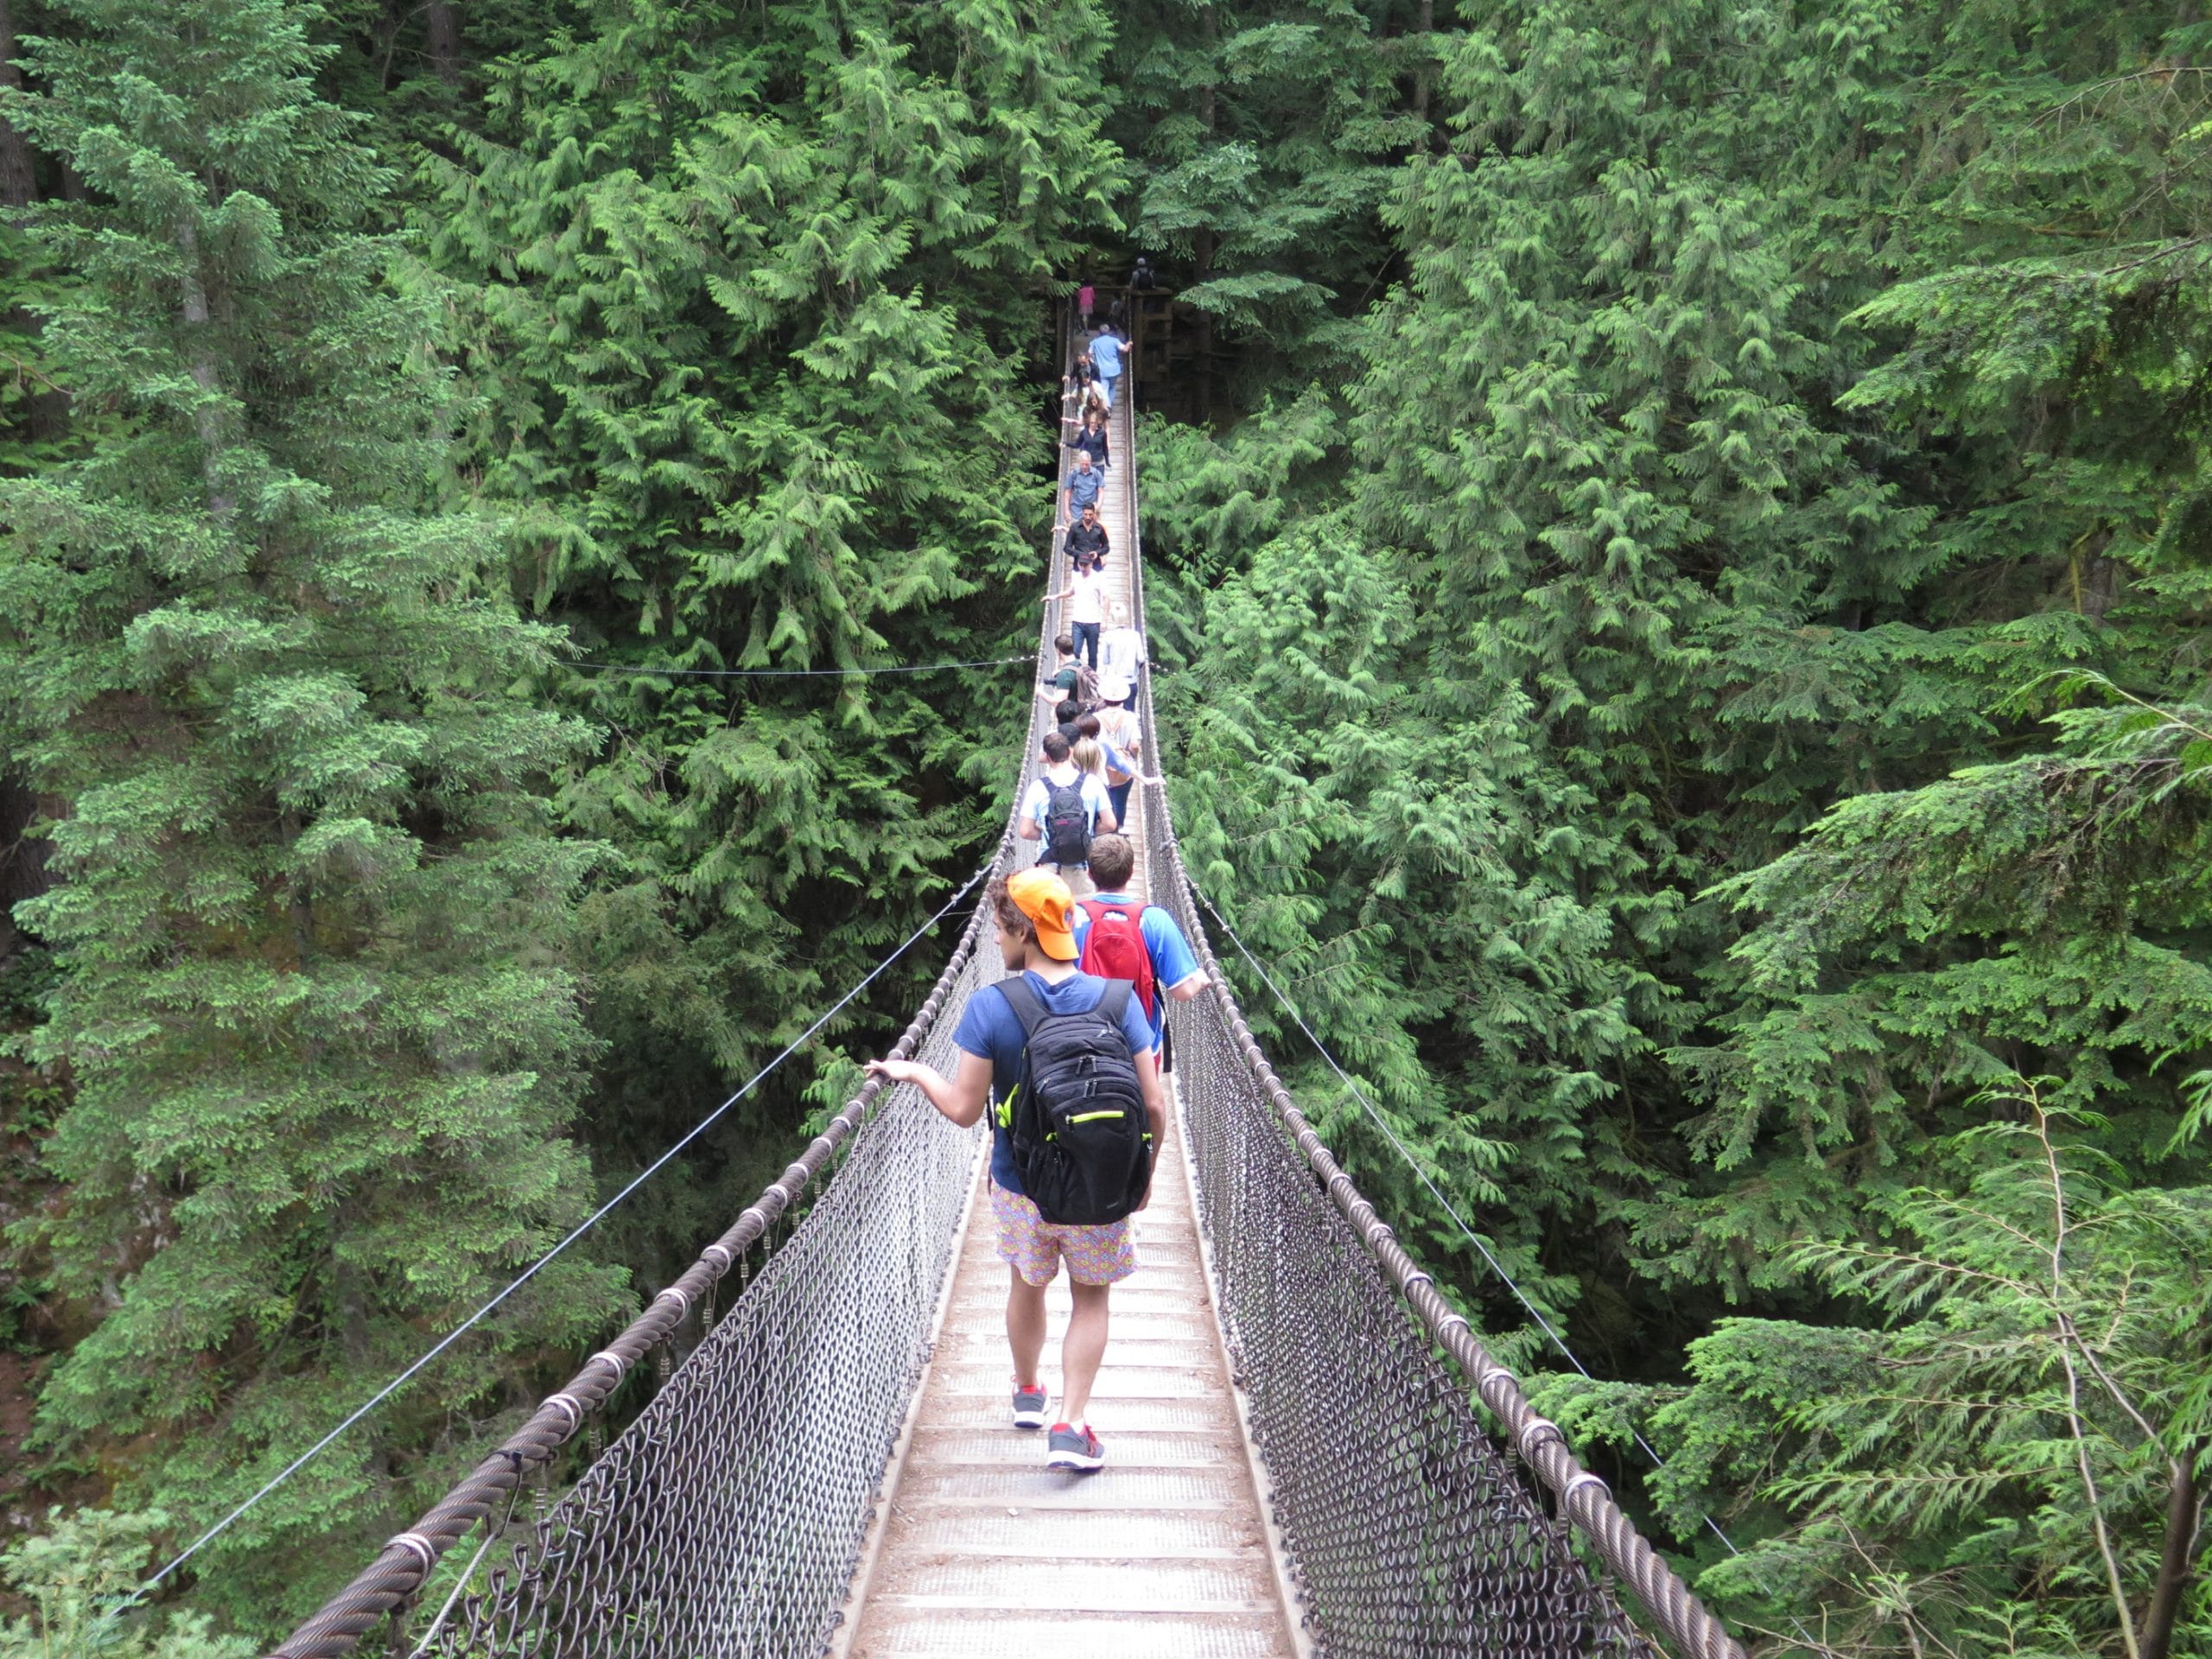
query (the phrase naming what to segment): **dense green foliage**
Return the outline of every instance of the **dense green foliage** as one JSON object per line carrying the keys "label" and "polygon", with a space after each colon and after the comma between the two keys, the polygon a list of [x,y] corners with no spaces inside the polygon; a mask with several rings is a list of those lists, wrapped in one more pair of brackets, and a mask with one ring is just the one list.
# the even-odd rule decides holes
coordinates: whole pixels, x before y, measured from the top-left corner
{"label": "dense green foliage", "polygon": [[[1820,1637],[1846,1652],[2180,1652],[2212,1635],[2202,1576],[2205,1168],[2196,1096],[2212,1037],[2206,957],[2202,367],[2208,355],[2199,29],[2163,10],[1548,5],[1484,9],[1447,50],[1440,83],[1449,150],[1407,161],[1386,204],[1408,276],[1363,324],[1363,371],[1325,423],[1311,404],[1262,411],[1224,440],[1163,431],[1149,452],[1152,536],[1198,579],[1177,606],[1199,691],[1185,704],[1184,835],[1254,945],[1290,968],[1300,1001],[1602,1376],[1544,1390],[1588,1435],[1622,1437],[1621,1477],[1643,1479],[1633,1425],[1677,1459],[1651,1493],[1688,1549],[1717,1556],[1701,1517],[1715,1514],[1752,1550],[1704,1584],[1786,1648]],[[2031,1246],[2016,1146],[2024,1075],[2091,1170],[2062,1291],[1961,1294]],[[1308,1090],[1338,1103],[1331,1131],[1539,1365],[1558,1365],[1436,1204],[1314,1067]],[[2103,1369],[2114,1385],[2069,1415],[2053,1378]]]}
{"label": "dense green foliage", "polygon": [[[2212,1646],[2203,1510],[2212,1485],[2212,936],[2206,606],[2212,582],[2212,29],[2191,6],[1675,0],[669,0],[21,2],[26,89],[0,110],[1,233],[0,820],[16,934],[1,934],[0,1338],[32,1375],[37,1418],[19,1463],[50,1494],[136,1508],[68,1522],[7,1564],[55,1641],[199,1656],[217,1637],[83,1611],[312,1436],[817,1014],[968,873],[991,838],[1022,715],[1020,668],[913,677],[715,676],[1002,658],[1027,648],[1038,575],[1052,297],[1148,252],[1178,295],[1138,361],[1211,423],[1145,426],[1143,526],[1178,819],[1198,877],[1421,1162],[1411,1171],[1256,981],[1240,988],[1334,1146],[1725,1612],[1777,1653],[2159,1658]],[[186,1603],[266,1635],[787,1154],[804,1076],[749,1103],[656,1192],[212,1555]],[[1449,1199],[1601,1380],[1573,1375],[1444,1207]],[[865,1042],[934,971],[918,952],[845,1027]]]}

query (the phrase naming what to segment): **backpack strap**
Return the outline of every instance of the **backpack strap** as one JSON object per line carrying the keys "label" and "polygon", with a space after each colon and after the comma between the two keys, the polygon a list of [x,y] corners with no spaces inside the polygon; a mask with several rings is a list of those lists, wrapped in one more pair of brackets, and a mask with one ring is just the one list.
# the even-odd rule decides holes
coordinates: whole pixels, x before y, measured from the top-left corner
{"label": "backpack strap", "polygon": [[1042,1000],[1027,982],[1027,974],[1017,974],[997,981],[998,987],[1023,1028],[1025,1046],[1038,1026],[1049,1014]]}
{"label": "backpack strap", "polygon": [[1110,980],[1106,982],[1108,988],[1093,1011],[1103,1016],[1118,1027],[1124,1017],[1134,987],[1131,982],[1124,980]]}

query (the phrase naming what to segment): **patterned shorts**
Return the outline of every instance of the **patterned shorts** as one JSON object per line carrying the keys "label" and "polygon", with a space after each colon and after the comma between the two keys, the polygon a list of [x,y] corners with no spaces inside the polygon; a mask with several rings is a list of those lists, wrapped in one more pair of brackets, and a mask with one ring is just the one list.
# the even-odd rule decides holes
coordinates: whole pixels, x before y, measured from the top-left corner
{"label": "patterned shorts", "polygon": [[993,1181],[989,1183],[990,1199],[998,1230],[998,1254],[1032,1287],[1050,1284],[1065,1258],[1071,1281],[1087,1286],[1108,1286],[1130,1275],[1137,1267],[1128,1220],[1098,1225],[1082,1226],[1050,1224],[1042,1218],[1033,1201],[1023,1195],[1009,1192]]}

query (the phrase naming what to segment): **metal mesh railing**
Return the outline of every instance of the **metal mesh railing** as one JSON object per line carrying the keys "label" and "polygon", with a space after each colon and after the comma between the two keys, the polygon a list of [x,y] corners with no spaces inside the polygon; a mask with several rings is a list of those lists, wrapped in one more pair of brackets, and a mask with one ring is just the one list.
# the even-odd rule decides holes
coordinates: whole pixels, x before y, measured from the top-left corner
{"label": "metal mesh railing", "polygon": [[[952,1128],[913,1091],[870,1083],[754,1205],[606,1351],[277,1651],[287,1659],[337,1659],[388,1615],[406,1616],[444,1553],[511,1507],[529,1465],[544,1465],[642,1357],[703,1309],[716,1281],[745,1263],[751,1281],[639,1416],[568,1492],[507,1543],[486,1531],[481,1555],[420,1642],[447,1656],[529,1654],[532,1659],[733,1659],[820,1654],[837,1622],[882,1474],[925,1357],[981,1136]],[[1154,899],[1175,914],[1215,983],[1206,998],[1173,1008],[1177,1070],[1226,1338],[1237,1363],[1308,1627],[1329,1656],[1510,1656],[1638,1659],[1649,1651],[1608,1589],[1574,1550],[1567,1520],[1693,1659],[1742,1656],[1405,1254],[1306,1125],[1250,1035],[1198,922],[1161,792],[1150,789],[1139,817]],[[948,1014],[1000,972],[988,916],[980,911],[895,1052],[953,1070]],[[1130,469],[1132,601],[1143,624],[1131,421],[1117,464]],[[769,1235],[834,1158],[843,1161],[779,1249]],[[1014,805],[1033,776],[1047,710],[1033,697]],[[1162,769],[1147,670],[1141,703],[1146,766]],[[996,868],[1030,862],[1035,844],[1014,838],[1011,814]],[[1493,1443],[1469,1399],[1469,1389],[1506,1425],[1510,1451]],[[1050,593],[1066,575],[1058,528],[1046,563]],[[1039,658],[1048,662],[1059,607],[1046,605]],[[1548,1488],[1565,1521],[1546,1516],[1538,1492]]]}
{"label": "metal mesh railing", "polygon": [[[462,1599],[435,1644],[445,1655],[528,1653],[541,1659],[570,1656],[813,1655],[823,1648],[855,1566],[871,1503],[921,1365],[980,1138],[955,1129],[912,1090],[896,1090],[787,1244],[767,1258],[746,1290],[639,1416],[513,1550],[484,1589]],[[998,967],[969,950],[943,1007],[949,1015]],[[954,1068],[950,1019],[937,1020],[918,1056],[948,1072]]]}
{"label": "metal mesh railing", "polygon": [[[1308,1628],[1330,1659],[1482,1656],[1657,1657],[1601,1575],[1619,1573],[1667,1634],[1696,1659],[1743,1659],[1742,1652],[1541,1417],[1384,1225],[1299,1112],[1249,1031],[1198,915],[1162,790],[1149,790],[1141,820],[1151,900],[1173,913],[1212,982],[1206,996],[1170,1007],[1171,1048],[1197,1182],[1197,1214],[1210,1243],[1225,1342],[1236,1363]],[[1148,667],[1140,704],[1147,766],[1165,772]],[[1143,626],[1141,511],[1133,493],[1129,521],[1136,617]],[[1497,1446],[1470,1400],[1471,1392],[1506,1425],[1509,1450]],[[1572,1547],[1571,1519],[1605,1567],[1594,1572]],[[1560,1517],[1547,1516],[1538,1493],[1548,1487]],[[1135,479],[1134,422],[1123,459]]]}

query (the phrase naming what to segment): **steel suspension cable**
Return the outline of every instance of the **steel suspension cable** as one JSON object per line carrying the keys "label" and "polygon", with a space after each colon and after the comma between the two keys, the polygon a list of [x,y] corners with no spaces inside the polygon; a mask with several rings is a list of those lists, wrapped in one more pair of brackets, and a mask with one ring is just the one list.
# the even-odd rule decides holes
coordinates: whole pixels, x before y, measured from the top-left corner
{"label": "steel suspension cable", "polygon": [[158,1585],[305,1467],[353,1427],[377,1409],[634,1193],[741,1101],[938,925],[990,872],[996,857],[969,877],[945,904],[723,1103],[710,1111],[645,1169],[506,1285],[225,1516],[206,1530],[146,1582],[149,1587]]}
{"label": "steel suspension cable", "polygon": [[[1382,1113],[1373,1103],[1309,1024],[1295,1004],[1207,895],[1185,874],[1184,880],[1193,897],[1207,911],[1372,1122],[1380,1129],[1393,1148],[1569,1363],[1587,1381],[1598,1380],[1544,1313],[1437,1185]],[[1700,1511],[1700,1521],[1732,1554],[1739,1557],[1744,1554],[1709,1511]],[[1667,1461],[1638,1429],[1630,1428],[1631,1438],[1657,1470],[1666,1470]],[[1801,1626],[1798,1633],[1811,1647],[1821,1647]]]}

